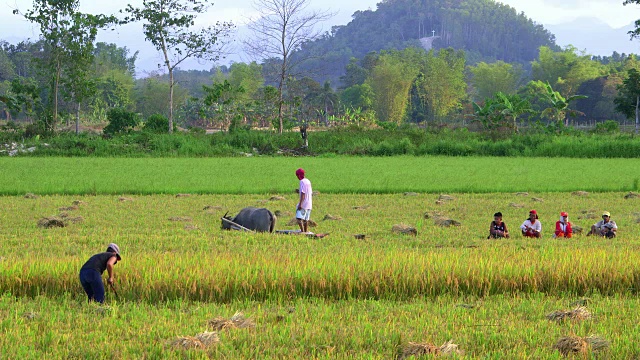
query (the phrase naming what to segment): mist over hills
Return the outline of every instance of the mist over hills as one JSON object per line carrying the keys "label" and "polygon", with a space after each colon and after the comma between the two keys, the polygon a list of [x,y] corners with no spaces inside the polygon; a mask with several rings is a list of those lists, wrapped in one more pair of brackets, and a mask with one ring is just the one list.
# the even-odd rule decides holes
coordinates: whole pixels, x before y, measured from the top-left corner
{"label": "mist over hills", "polygon": [[631,40],[627,33],[635,28],[633,23],[620,28],[614,28],[596,18],[579,18],[569,22],[560,24],[545,25],[546,28],[555,35],[556,43],[563,47],[570,44],[581,50],[585,50],[587,54],[607,56],[615,52],[628,54],[633,53],[637,54],[640,53],[640,40]]}

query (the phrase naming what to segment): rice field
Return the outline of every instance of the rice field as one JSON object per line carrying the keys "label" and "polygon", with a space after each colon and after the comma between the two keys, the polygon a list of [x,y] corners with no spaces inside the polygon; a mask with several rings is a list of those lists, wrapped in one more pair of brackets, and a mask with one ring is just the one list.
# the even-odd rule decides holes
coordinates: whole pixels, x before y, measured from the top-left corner
{"label": "rice field", "polygon": [[[411,343],[428,343],[438,347],[451,339],[464,353],[453,358],[486,359],[546,359],[563,358],[554,346],[562,336],[599,336],[610,344],[596,353],[578,353],[593,358],[631,359],[640,357],[638,316],[640,280],[640,198],[624,198],[628,191],[583,193],[553,192],[463,194],[450,192],[452,200],[440,200],[439,194],[334,194],[322,191],[315,197],[312,217],[319,225],[311,230],[330,235],[322,239],[293,236],[221,231],[219,218],[228,210],[232,215],[246,205],[264,206],[280,214],[277,229],[288,229],[297,202],[290,181],[278,197],[259,193],[239,195],[193,194],[187,196],[163,195],[49,195],[0,197],[0,240],[4,250],[0,258],[0,358],[252,358],[401,359]],[[77,277],[81,264],[111,241],[119,244],[124,259],[114,267],[118,297],[108,290],[106,305],[87,304]],[[608,210],[620,228],[618,237],[610,240],[579,235],[565,241],[551,238],[552,230],[560,211],[567,211],[573,224],[586,229]],[[217,330],[218,341],[204,348],[186,349],[176,344],[179,337],[192,340],[199,334],[215,330],[208,321],[218,317],[230,318],[239,310],[255,324],[252,328]],[[538,211],[543,227],[543,239],[525,240],[516,231],[532,207]],[[486,240],[489,224],[495,211],[501,211],[513,235],[509,240]],[[582,304],[593,315],[587,320],[552,322],[545,317],[555,311],[573,309]],[[64,220],[66,228],[38,228],[38,220],[52,215]],[[396,223],[416,227],[416,237],[390,232]],[[437,226],[434,215],[455,219],[461,226]],[[342,220],[322,220],[328,215]]]}
{"label": "rice field", "polygon": [[578,190],[598,192],[625,191],[640,191],[640,159],[577,159],[561,158],[421,157],[406,156],[379,158],[355,157],[335,157],[331,158],[301,157],[171,158],[18,158],[0,157],[0,195],[22,195],[26,193],[92,195],[197,193],[202,194],[248,194],[287,193],[297,186],[294,170],[303,166],[314,185],[314,189],[321,192],[339,194],[389,194],[407,192],[436,193],[494,193],[528,191],[533,192],[570,192]]}

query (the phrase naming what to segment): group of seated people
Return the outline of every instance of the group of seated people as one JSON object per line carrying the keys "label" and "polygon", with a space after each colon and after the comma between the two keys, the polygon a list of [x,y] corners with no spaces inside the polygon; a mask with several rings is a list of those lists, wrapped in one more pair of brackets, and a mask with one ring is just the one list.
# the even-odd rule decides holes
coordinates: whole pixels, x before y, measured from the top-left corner
{"label": "group of seated people", "polygon": [[[602,219],[591,226],[591,230],[587,234],[587,236],[594,235],[612,238],[616,236],[617,229],[617,225],[611,218],[610,213],[605,211],[602,215]],[[542,227],[536,210],[531,210],[528,217],[520,227],[523,237],[537,238],[541,238]],[[503,221],[501,212],[494,213],[494,219],[491,223],[488,239],[509,238],[510,235],[506,225]],[[560,212],[560,218],[556,223],[555,230],[553,238],[571,238],[573,234],[572,226],[568,219],[568,212]]]}

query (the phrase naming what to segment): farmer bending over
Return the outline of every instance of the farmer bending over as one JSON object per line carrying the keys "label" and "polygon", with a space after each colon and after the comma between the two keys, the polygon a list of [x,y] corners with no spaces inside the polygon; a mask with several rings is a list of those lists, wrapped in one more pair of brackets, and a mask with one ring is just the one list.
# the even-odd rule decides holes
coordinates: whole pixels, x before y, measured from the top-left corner
{"label": "farmer bending over", "polygon": [[556,227],[555,232],[553,237],[555,238],[559,237],[570,238],[572,237],[572,228],[571,224],[568,220],[568,213],[566,212],[561,212],[559,221],[556,222]]}
{"label": "farmer bending over", "polygon": [[529,218],[523,222],[521,226],[522,234],[525,237],[540,238],[542,229],[540,221],[538,219],[538,215],[536,210],[531,210],[529,213]]}
{"label": "farmer bending over", "polygon": [[308,223],[310,219],[310,215],[312,208],[312,190],[311,183],[309,179],[305,178],[305,172],[302,168],[296,169],[296,177],[300,180],[299,191],[299,201],[297,205],[296,212],[296,216],[297,222],[300,228],[301,232],[306,233],[308,232]]}
{"label": "farmer bending over", "polygon": [[82,267],[80,270],[80,282],[88,297],[88,301],[96,301],[100,303],[104,303],[105,291],[102,279],[102,275],[105,269],[109,272],[108,284],[113,284],[114,280],[113,273],[113,267],[121,259],[119,247],[114,242],[108,245],[106,252],[93,255]]}
{"label": "farmer bending over", "polygon": [[502,220],[502,212],[498,212],[494,214],[494,219],[490,225],[490,233],[487,239],[509,238],[509,233],[507,229],[506,225]]}
{"label": "farmer bending over", "polygon": [[586,236],[595,235],[604,236],[608,238],[612,238],[616,236],[617,229],[617,225],[614,221],[610,219],[610,213],[605,211],[602,216],[602,220],[593,225],[592,226],[590,231]]}

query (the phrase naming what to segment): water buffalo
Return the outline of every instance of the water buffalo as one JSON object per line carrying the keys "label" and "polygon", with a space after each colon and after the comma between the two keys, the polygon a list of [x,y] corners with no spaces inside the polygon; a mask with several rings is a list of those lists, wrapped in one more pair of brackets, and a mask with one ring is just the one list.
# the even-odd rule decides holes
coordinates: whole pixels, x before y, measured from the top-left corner
{"label": "water buffalo", "polygon": [[[277,218],[271,211],[265,208],[246,207],[241,210],[233,219],[225,214],[224,218],[244,227],[259,232],[273,232],[274,230]],[[227,221],[222,220],[222,229],[233,229],[238,230],[240,229]]]}

